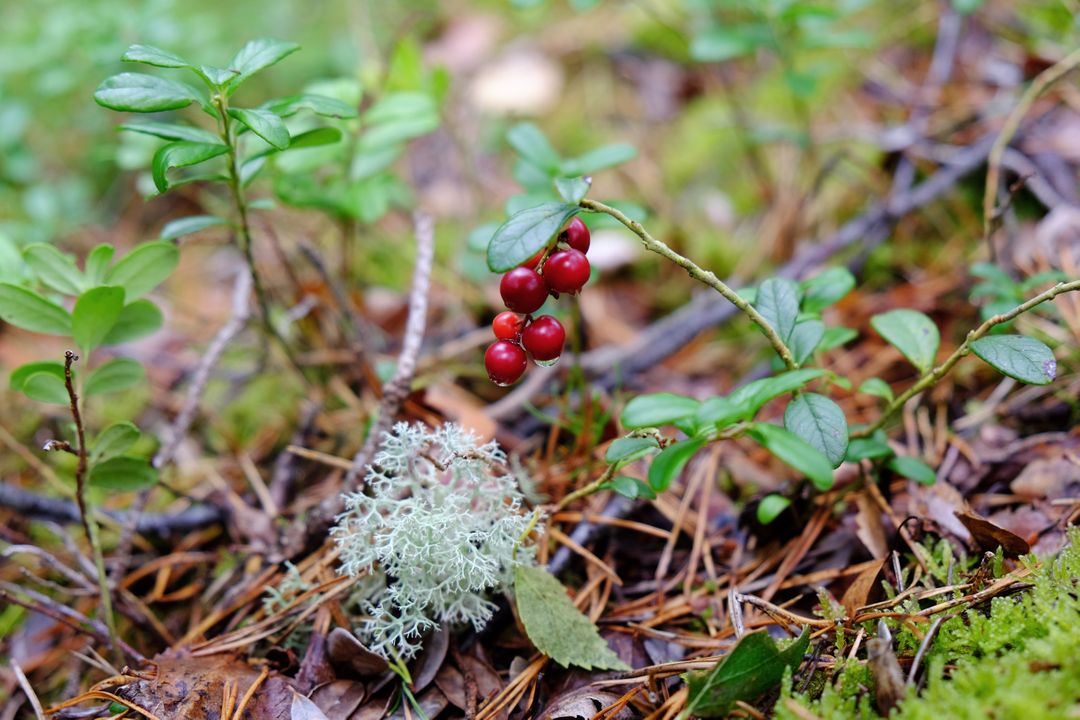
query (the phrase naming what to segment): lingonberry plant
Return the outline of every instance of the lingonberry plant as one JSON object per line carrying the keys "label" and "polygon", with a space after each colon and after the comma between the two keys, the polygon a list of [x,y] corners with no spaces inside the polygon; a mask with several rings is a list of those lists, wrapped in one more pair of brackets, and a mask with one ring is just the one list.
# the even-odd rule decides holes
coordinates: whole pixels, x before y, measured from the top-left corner
{"label": "lingonberry plant", "polygon": [[89,399],[125,390],[143,381],[145,368],[134,359],[118,356],[96,362],[100,349],[127,343],[155,332],[162,325],[162,312],[145,296],[171,273],[179,259],[176,247],[171,242],[153,241],[138,246],[113,263],[114,247],[105,243],[90,251],[81,270],[73,258],[49,244],[31,244],[24,249],[22,259],[29,271],[26,284],[0,283],[0,320],[34,333],[64,337],[75,350],[68,350],[63,362],[46,360],[30,362],[12,371],[9,381],[12,389],[42,403],[68,406],[73,424],[69,437],[49,440],[43,449],[75,455],[74,494],[98,573],[102,614],[115,642],[116,633],[99,529],[94,514],[91,491],[133,491],[152,486],[158,476],[146,458],[129,452],[140,439],[140,430],[130,421],[115,422],[90,436],[84,407]]}
{"label": "lingonberry plant", "polygon": [[[922,483],[934,483],[935,471],[917,458],[897,455],[882,430],[903,405],[944,378],[960,360],[972,353],[1003,374],[1028,384],[1048,384],[1056,375],[1054,351],[1039,340],[1015,334],[993,334],[994,330],[1062,293],[1080,290],[1080,280],[1059,283],[1010,309],[1001,308],[973,330],[945,360],[937,364],[941,336],[934,322],[921,312],[901,308],[872,317],[871,327],[919,371],[919,379],[898,394],[879,377],[866,381],[858,391],[881,398],[885,403],[876,422],[853,428],[829,392],[834,386],[850,390],[850,381],[815,365],[823,352],[850,341],[858,333],[848,328],[826,326],[821,311],[843,298],[856,284],[849,271],[838,267],[801,282],[785,278],[769,278],[756,287],[737,291],[651,235],[642,225],[614,207],[584,197],[588,182],[581,191],[564,196],[564,202],[548,202],[517,211],[494,233],[487,250],[490,269],[502,271],[545,254],[543,279],[553,290],[575,291],[586,274],[577,267],[588,260],[576,248],[556,249],[556,243],[570,244],[572,221],[582,211],[610,216],[639,237],[645,247],[683,268],[693,278],[717,291],[757,325],[772,347],[783,372],[747,383],[727,395],[701,400],[669,393],[635,396],[622,411],[621,425],[632,432],[610,444],[605,458],[610,465],[596,481],[562,499],[560,507],[597,490],[609,489],[630,497],[652,497],[666,489],[696,453],[710,443],[748,437],[806,477],[821,492],[834,485],[833,471],[844,461],[871,461],[875,472],[884,468]],[[770,400],[788,395],[782,426],[756,418]],[[788,499],[774,494],[759,505],[758,518],[765,523],[787,507]],[[645,481],[617,473],[629,463],[653,454]],[[546,346],[546,337],[529,339],[530,324],[521,334],[526,348]],[[680,432],[674,439],[659,432],[667,425]],[[580,229],[572,235],[580,245]]]}

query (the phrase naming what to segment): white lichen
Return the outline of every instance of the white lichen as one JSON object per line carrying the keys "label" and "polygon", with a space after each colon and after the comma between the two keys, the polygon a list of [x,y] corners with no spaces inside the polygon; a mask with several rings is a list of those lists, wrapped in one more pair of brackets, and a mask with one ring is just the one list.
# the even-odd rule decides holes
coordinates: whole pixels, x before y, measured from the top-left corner
{"label": "white lichen", "polygon": [[503,591],[511,587],[514,563],[532,562],[530,548],[516,548],[530,523],[516,475],[507,465],[507,458],[495,442],[480,444],[474,434],[453,423],[434,430],[420,424],[398,423],[384,438],[366,478],[365,491],[345,495],[346,508],[332,532],[340,550],[340,573],[352,576],[367,575],[357,602],[365,615],[355,631],[371,650],[385,657],[411,658],[420,650],[424,634],[442,624],[453,626],[470,624],[479,631],[490,619],[496,606],[489,600],[490,593]]}

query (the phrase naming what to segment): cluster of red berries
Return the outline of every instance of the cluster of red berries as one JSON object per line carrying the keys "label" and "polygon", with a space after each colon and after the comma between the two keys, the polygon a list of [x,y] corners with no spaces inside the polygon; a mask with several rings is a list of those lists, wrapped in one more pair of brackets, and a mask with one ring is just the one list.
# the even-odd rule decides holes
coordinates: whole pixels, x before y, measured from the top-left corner
{"label": "cluster of red berries", "polygon": [[560,293],[576,294],[590,277],[590,266],[585,254],[590,246],[590,233],[583,221],[576,217],[559,233],[558,243],[552,252],[545,248],[518,267],[506,273],[501,279],[500,290],[503,301],[509,310],[496,316],[492,325],[497,341],[489,346],[485,354],[485,364],[490,380],[499,385],[509,385],[517,381],[525,371],[528,361],[527,353],[537,365],[546,366],[554,364],[561,355],[565,340],[565,330],[558,320],[548,314],[533,318],[531,314],[543,305],[549,294],[557,298]]}

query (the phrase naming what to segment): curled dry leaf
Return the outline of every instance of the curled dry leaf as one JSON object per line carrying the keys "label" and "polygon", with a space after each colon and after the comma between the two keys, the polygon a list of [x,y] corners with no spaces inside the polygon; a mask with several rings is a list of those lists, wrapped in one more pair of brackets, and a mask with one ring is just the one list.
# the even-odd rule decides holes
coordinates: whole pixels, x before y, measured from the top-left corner
{"label": "curled dry leaf", "polygon": [[422,691],[432,682],[445,660],[449,645],[450,633],[445,627],[441,627],[432,634],[424,644],[423,650],[410,671],[413,681],[412,689],[415,694]]}
{"label": "curled dry leaf", "polygon": [[876,703],[880,712],[886,716],[906,695],[906,686],[903,674],[893,649],[891,635],[879,620],[879,636],[867,641],[868,662],[875,680]]}
{"label": "curled dry leaf", "polygon": [[317,687],[311,694],[311,700],[319,707],[329,720],[349,720],[366,697],[366,689],[362,683],[352,680],[337,680]]}
{"label": "curled dry leaf", "polygon": [[[448,703],[446,696],[435,687],[431,687],[418,696],[417,700],[425,716],[430,719],[434,719],[447,707]],[[402,703],[393,714],[387,716],[387,720],[406,720],[410,718],[417,719],[416,709],[410,705],[408,717],[405,712],[404,705]]]}
{"label": "curled dry leaf", "polygon": [[[612,706],[620,699],[620,695],[588,687],[571,691],[553,699],[538,716],[542,720],[573,720],[577,719],[588,720],[594,717],[604,709]],[[615,715],[605,716],[614,720],[627,720],[634,716],[628,707],[623,707]]]}
{"label": "curled dry leaf", "polygon": [[330,632],[327,638],[327,654],[331,662],[339,671],[343,671],[362,677],[369,677],[383,674],[389,669],[386,660],[367,649],[353,633],[343,628],[337,627]]}
{"label": "curled dry leaf", "polygon": [[874,590],[878,588],[877,579],[886,559],[882,558],[859,573],[844,593],[841,600],[848,618],[854,618],[858,609],[867,605]]}
{"label": "curled dry leaf", "polygon": [[955,512],[956,516],[968,530],[979,549],[986,551],[995,551],[999,545],[1007,556],[1016,557],[1030,552],[1030,546],[1028,542],[1014,533],[995,524],[971,511]]}

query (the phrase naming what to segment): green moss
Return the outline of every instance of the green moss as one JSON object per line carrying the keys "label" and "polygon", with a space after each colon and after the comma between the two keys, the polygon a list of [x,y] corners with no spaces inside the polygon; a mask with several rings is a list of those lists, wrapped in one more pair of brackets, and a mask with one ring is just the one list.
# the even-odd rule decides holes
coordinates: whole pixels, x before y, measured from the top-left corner
{"label": "green moss", "polygon": [[[940,718],[1022,718],[1034,720],[1080,716],[1080,666],[1076,662],[1080,621],[1080,530],[1071,530],[1068,545],[1057,558],[1047,559],[1029,579],[1034,586],[1018,595],[996,597],[986,606],[971,609],[943,622],[927,656],[926,689],[906,700],[890,717],[908,720],[936,720]],[[784,703],[790,698],[824,720],[881,717],[872,707],[873,678],[864,662],[846,662],[824,688],[812,681],[805,692],[785,695],[776,706],[776,718],[797,718]],[[909,647],[897,649],[901,656],[912,656]]]}

